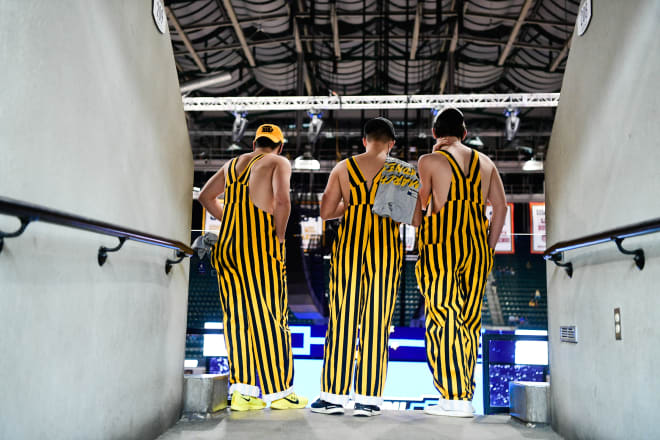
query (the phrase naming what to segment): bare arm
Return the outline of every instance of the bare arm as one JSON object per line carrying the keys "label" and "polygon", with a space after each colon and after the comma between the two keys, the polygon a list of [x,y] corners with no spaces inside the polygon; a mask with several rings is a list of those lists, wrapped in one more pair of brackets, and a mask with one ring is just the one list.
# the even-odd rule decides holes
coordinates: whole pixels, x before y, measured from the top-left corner
{"label": "bare arm", "polygon": [[422,209],[426,209],[430,195],[432,191],[432,174],[430,171],[430,167],[428,163],[428,157],[421,157],[418,163],[418,169],[420,181],[420,188],[418,194],[417,204],[415,209],[415,213],[413,219],[413,226],[420,226],[422,221]]}
{"label": "bare arm", "polygon": [[328,220],[338,218],[344,215],[345,205],[342,196],[341,187],[339,179],[339,165],[337,165],[330,174],[326,188],[322,197],[320,208],[320,214],[323,220]]}
{"label": "bare arm", "polygon": [[221,203],[218,199],[218,196],[224,193],[225,185],[225,167],[223,166],[219,171],[214,174],[208,182],[207,182],[199,193],[198,200],[215,219],[222,220],[223,214],[223,207]]}
{"label": "bare arm", "polygon": [[494,249],[501,233],[504,224],[507,211],[506,195],[505,194],[501,178],[496,168],[494,167],[490,180],[489,192],[487,198],[493,208],[493,214],[489,232],[488,243],[490,247]]}
{"label": "bare arm", "polygon": [[277,237],[281,243],[285,240],[286,228],[291,210],[290,195],[290,189],[291,167],[288,161],[284,160],[277,160],[275,166],[273,173],[274,212],[273,213]]}

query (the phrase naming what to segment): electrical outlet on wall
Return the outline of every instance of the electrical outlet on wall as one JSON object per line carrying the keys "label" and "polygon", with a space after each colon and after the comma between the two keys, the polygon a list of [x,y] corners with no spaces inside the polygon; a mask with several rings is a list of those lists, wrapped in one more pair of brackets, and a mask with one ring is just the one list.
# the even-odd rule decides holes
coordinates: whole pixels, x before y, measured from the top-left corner
{"label": "electrical outlet on wall", "polygon": [[620,307],[619,309],[618,307],[614,309],[614,320],[615,338],[616,340],[620,340],[622,339],[621,332],[621,318]]}

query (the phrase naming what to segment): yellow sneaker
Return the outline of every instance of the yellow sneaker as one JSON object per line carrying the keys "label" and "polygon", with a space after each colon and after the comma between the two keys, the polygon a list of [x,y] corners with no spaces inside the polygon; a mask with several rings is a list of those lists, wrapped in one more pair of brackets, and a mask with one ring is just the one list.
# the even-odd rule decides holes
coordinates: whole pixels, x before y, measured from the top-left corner
{"label": "yellow sneaker", "polygon": [[259,410],[263,409],[267,405],[262,399],[255,397],[244,395],[237,391],[234,391],[232,395],[230,409],[233,411],[238,411]]}
{"label": "yellow sneaker", "polygon": [[272,402],[270,408],[280,410],[293,409],[298,409],[305,408],[308,402],[307,398],[300,396],[298,396],[293,392],[283,398],[276,400]]}

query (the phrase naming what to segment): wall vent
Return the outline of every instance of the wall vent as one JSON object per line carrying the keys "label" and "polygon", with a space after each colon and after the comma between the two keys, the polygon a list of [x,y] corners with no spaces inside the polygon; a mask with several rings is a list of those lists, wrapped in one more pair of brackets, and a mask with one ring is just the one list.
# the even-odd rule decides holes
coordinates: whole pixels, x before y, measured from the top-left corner
{"label": "wall vent", "polygon": [[577,337],[577,330],[576,326],[560,326],[560,340],[563,342],[576,343],[578,342]]}

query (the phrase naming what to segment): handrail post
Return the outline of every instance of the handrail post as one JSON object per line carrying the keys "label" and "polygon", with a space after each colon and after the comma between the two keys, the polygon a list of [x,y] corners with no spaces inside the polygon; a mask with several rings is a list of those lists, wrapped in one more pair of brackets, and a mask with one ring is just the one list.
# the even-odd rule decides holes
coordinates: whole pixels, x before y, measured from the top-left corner
{"label": "handrail post", "polygon": [[119,245],[113,248],[109,248],[101,246],[98,251],[98,258],[97,256],[99,266],[103,266],[107,259],[107,252],[115,252],[119,251],[125,242],[127,237],[119,237]]}
{"label": "handrail post", "polygon": [[4,238],[12,238],[20,236],[24,232],[31,220],[29,217],[20,217],[21,226],[16,231],[9,233],[4,232],[0,230],[0,253],[2,252],[4,244]]}
{"label": "handrail post", "polygon": [[185,257],[185,253],[181,251],[177,251],[176,256],[179,257],[175,260],[166,259],[165,272],[167,274],[169,274],[171,270],[173,265],[176,264],[180,263]]}
{"label": "handrail post", "polygon": [[556,253],[551,255],[551,261],[553,261],[557,266],[562,267],[564,268],[570,279],[571,277],[572,279],[573,271],[573,266],[571,262],[562,263],[563,257],[563,252],[559,252],[561,253]]}
{"label": "handrail post", "polygon": [[629,255],[635,255],[634,258],[635,263],[639,270],[643,270],[645,263],[645,257],[643,249],[638,249],[631,251],[627,250],[622,247],[623,238],[616,237],[614,240],[616,244],[619,251],[624,254]]}

